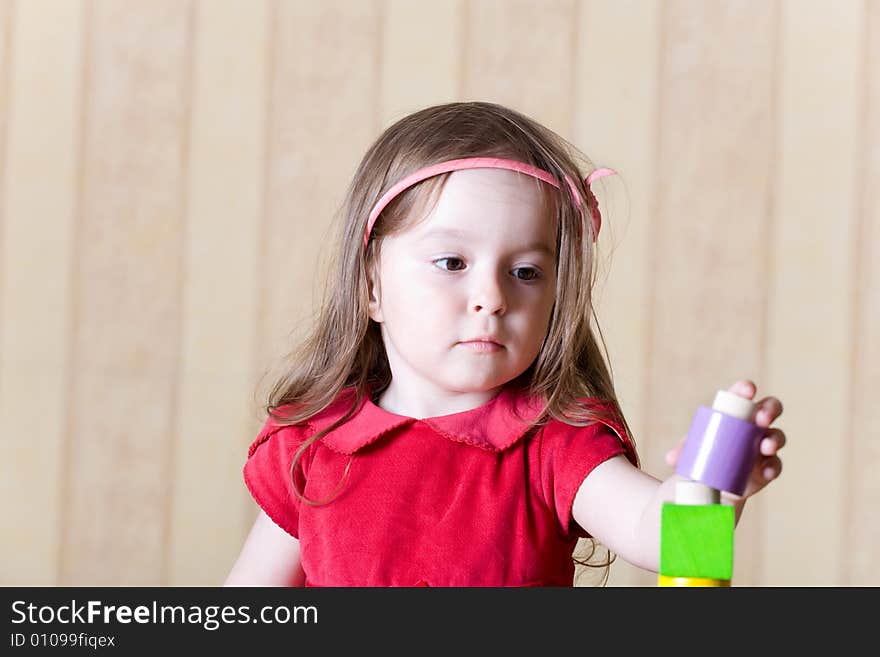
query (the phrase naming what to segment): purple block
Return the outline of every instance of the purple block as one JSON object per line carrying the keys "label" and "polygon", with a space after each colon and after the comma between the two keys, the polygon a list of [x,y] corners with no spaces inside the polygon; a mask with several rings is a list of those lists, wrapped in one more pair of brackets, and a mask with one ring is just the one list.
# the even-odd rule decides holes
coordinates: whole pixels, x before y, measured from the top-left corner
{"label": "purple block", "polygon": [[760,442],[764,434],[764,429],[751,422],[730,416],[705,406],[699,406],[695,415],[676,467],[677,474],[702,483],[716,489],[742,495],[759,452]]}

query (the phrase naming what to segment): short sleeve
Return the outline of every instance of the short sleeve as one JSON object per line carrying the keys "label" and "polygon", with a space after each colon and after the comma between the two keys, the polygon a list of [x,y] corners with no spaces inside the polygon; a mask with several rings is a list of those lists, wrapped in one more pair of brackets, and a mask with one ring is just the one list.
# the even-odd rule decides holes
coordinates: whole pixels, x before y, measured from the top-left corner
{"label": "short sleeve", "polygon": [[572,518],[572,506],[579,487],[594,468],[612,457],[623,454],[638,468],[638,460],[632,443],[621,427],[613,427],[598,422],[586,427],[578,427],[555,421],[545,427],[541,450],[541,483],[546,501],[555,514],[560,531],[568,538],[589,537],[589,533],[582,529]]}
{"label": "short sleeve", "polygon": [[[280,527],[295,538],[299,538],[299,514],[300,500],[294,492],[291,480],[291,465],[296,452],[308,436],[305,428],[301,426],[277,426],[270,417],[248,450],[248,457],[242,470],[246,486],[259,507]],[[300,493],[304,490],[306,463],[309,455],[305,452],[297,462],[297,467],[293,473]]]}

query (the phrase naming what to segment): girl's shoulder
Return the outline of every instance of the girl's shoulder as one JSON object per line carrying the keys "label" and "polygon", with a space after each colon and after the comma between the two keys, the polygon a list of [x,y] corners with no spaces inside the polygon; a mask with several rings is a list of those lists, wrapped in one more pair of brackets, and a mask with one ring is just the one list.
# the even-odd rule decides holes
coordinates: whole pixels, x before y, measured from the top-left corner
{"label": "girl's shoulder", "polygon": [[301,443],[314,432],[313,426],[308,420],[295,424],[287,424],[281,418],[290,414],[294,408],[285,405],[276,410],[279,415],[269,414],[257,435],[251,443],[248,450],[248,459],[252,456],[259,447],[271,439],[282,439],[286,442]]}
{"label": "girl's shoulder", "polygon": [[347,408],[351,406],[355,392],[353,388],[343,388],[326,408],[313,414],[304,420],[291,424],[288,418],[294,418],[297,408],[296,404],[285,404],[274,409],[269,413],[256,437],[252,442],[248,451],[248,457],[252,456],[259,447],[271,439],[282,439],[285,443],[296,444],[303,442],[317,431],[328,426],[343,416]]}
{"label": "girl's shoulder", "polygon": [[581,442],[606,442],[609,446],[618,445],[622,447],[622,451],[631,462],[638,467],[639,461],[634,442],[617,412],[613,404],[597,398],[588,397],[576,399],[584,409],[588,409],[591,420],[584,423],[564,420],[554,417],[547,418],[541,433],[543,440],[549,443],[557,443],[565,445]]}

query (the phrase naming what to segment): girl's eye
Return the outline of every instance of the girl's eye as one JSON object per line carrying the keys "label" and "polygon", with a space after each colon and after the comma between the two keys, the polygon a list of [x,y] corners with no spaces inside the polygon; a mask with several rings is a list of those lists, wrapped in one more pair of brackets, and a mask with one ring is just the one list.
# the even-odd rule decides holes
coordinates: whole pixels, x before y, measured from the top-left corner
{"label": "girl's eye", "polygon": [[533,268],[527,267],[524,267],[513,270],[518,271],[527,272],[527,278],[523,278],[518,276],[519,280],[528,281],[533,281],[538,280],[541,276],[540,272]]}
{"label": "girl's eye", "polygon": [[[456,263],[463,264],[462,260],[458,258],[452,257],[445,257],[433,261],[435,264],[444,261],[448,261],[452,263]],[[461,269],[454,267],[451,269],[447,269],[444,267],[440,267],[449,271],[458,271]]]}
{"label": "girl's eye", "polygon": [[[520,267],[513,270],[516,272],[526,272],[525,277],[518,274],[514,276],[519,280],[525,282],[531,282],[542,278],[540,271],[534,268],[528,267]],[[433,261],[435,264],[446,261],[449,263],[446,267],[440,266],[446,271],[462,271],[464,263],[460,258],[450,257],[445,257]]]}

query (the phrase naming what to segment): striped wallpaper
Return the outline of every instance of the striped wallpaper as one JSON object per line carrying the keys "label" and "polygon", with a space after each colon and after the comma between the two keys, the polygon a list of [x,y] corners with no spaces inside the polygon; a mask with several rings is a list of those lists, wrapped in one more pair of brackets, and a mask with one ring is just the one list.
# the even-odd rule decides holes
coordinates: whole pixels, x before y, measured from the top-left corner
{"label": "striped wallpaper", "polygon": [[[326,231],[360,156],[385,126],[422,106],[455,100],[491,100],[531,114],[621,176],[603,179],[597,190],[604,212],[599,315],[623,409],[632,425],[646,470],[661,478],[670,474],[662,455],[685,434],[695,409],[738,378],[753,378],[761,395],[779,396],[786,408],[777,424],[788,434],[783,477],[748,504],[736,538],[734,585],[880,585],[880,183],[880,0],[753,0],[200,0],[0,0],[0,585],[212,585],[223,583],[257,511],[240,478],[247,447],[261,424],[260,403],[270,369],[311,318],[328,249]],[[611,586],[654,585],[655,576],[618,561],[611,570]]]}

